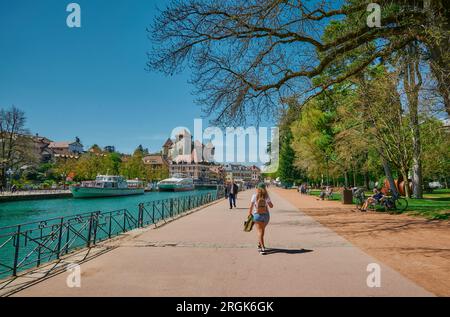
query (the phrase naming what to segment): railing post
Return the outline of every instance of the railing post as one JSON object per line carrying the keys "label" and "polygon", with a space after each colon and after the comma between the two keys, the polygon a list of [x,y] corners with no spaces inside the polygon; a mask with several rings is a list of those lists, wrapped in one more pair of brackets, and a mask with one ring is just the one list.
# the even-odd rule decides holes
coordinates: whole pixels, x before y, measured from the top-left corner
{"label": "railing post", "polygon": [[16,237],[15,242],[16,243],[15,248],[15,252],[13,270],[13,276],[16,276],[17,274],[18,257],[19,255],[20,243],[21,225],[19,225],[17,229]]}
{"label": "railing post", "polygon": [[126,215],[126,210],[124,210],[123,215],[123,221],[124,219],[123,224],[123,232],[126,232],[127,231],[126,226],[126,219],[127,213]]}
{"label": "railing post", "polygon": [[98,221],[100,212],[99,211],[94,214],[95,219],[94,217],[93,222],[93,231],[94,229],[93,238],[93,245],[97,244],[96,243],[97,233],[98,225]]}
{"label": "railing post", "polygon": [[139,204],[138,219],[138,228],[142,228],[143,226],[143,203],[141,203]]}
{"label": "railing post", "polygon": [[113,215],[111,211],[109,214],[109,223],[108,234],[108,238],[111,239],[112,234],[111,230],[112,232],[112,217]]}
{"label": "railing post", "polygon": [[68,221],[67,226],[66,244],[65,247],[65,254],[68,254],[69,250],[69,246],[70,234],[70,221]]}
{"label": "railing post", "polygon": [[[39,267],[41,262],[41,250],[42,248],[40,244],[38,247],[38,252],[37,267]],[[40,232],[40,240],[38,241],[42,242],[43,236],[43,230],[41,227]]]}
{"label": "railing post", "polygon": [[153,200],[152,207],[152,218],[153,224],[157,223],[155,221],[155,203]]}
{"label": "railing post", "polygon": [[91,213],[89,217],[89,227],[88,232],[87,245],[88,249],[91,245],[92,232],[93,218],[93,213]]}
{"label": "railing post", "polygon": [[56,258],[59,259],[60,257],[61,246],[62,236],[62,231],[64,218],[61,218],[59,232],[58,240],[57,251]]}
{"label": "railing post", "polygon": [[170,217],[173,217],[173,198],[171,198],[170,201],[170,206],[169,213]]}

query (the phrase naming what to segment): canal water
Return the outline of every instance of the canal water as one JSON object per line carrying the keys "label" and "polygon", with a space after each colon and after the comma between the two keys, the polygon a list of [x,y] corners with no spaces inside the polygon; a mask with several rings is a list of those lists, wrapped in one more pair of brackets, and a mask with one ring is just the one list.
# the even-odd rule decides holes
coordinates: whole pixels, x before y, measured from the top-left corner
{"label": "canal water", "polygon": [[[99,218],[99,223],[103,229],[98,231],[98,239],[108,238],[106,230],[109,226],[109,231],[116,235],[123,231],[118,223],[123,223],[121,219],[125,220],[124,213],[120,211],[125,209],[134,219],[138,219],[139,203],[152,203],[148,206],[160,205],[160,201],[173,198],[209,196],[209,192],[215,198],[216,190],[197,190],[185,192],[150,192],[143,195],[115,197],[111,198],[81,199],[68,198],[62,199],[53,199],[0,203],[0,279],[11,275],[11,268],[14,262],[14,258],[22,259],[24,264],[18,263],[19,271],[34,267],[37,262],[36,253],[42,263],[55,259],[55,253],[48,252],[57,245],[58,239],[53,239],[51,235],[44,239],[48,243],[40,248],[38,242],[51,233],[53,224],[58,224],[60,220],[54,219],[62,217],[71,219],[71,230],[66,230],[64,235],[68,240],[71,235],[70,250],[85,246],[86,242],[81,236],[86,237],[89,230],[86,221],[77,222],[78,215],[99,211],[103,213],[118,211],[109,215],[114,215],[115,221],[110,218]],[[19,251],[16,251],[15,239],[11,239],[11,234],[17,232],[18,224],[28,224],[21,226],[21,231],[33,229],[26,235],[20,235]],[[45,229],[39,229],[40,221],[45,221]],[[75,233],[78,229],[80,236]]]}
{"label": "canal water", "polygon": [[169,198],[173,198],[188,195],[195,195],[201,193],[207,193],[209,190],[194,190],[196,191],[178,192],[149,192],[142,195],[117,197],[111,198],[81,199],[68,198],[62,199],[54,199],[27,201],[0,203],[0,228],[25,223],[39,221],[53,218],[70,216],[90,212],[100,211],[105,212],[123,209],[127,209],[133,214],[137,214],[139,203]]}

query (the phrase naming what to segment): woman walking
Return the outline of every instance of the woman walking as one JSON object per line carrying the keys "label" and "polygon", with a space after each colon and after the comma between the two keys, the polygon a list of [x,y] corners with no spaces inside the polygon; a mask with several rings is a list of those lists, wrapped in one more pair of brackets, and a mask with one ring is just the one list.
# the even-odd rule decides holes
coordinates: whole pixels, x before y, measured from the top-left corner
{"label": "woman walking", "polygon": [[259,183],[256,189],[256,193],[252,197],[251,201],[251,205],[249,209],[249,215],[252,215],[257,231],[258,237],[258,250],[263,256],[266,252],[264,241],[265,230],[268,223],[270,219],[269,208],[274,208],[267,191],[264,183]]}

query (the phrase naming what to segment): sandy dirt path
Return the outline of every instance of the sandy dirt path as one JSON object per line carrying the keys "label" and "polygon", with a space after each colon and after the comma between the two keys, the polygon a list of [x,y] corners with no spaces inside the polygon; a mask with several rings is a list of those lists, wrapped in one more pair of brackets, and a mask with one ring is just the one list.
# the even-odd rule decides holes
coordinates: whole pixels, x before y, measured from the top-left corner
{"label": "sandy dirt path", "polygon": [[278,188],[270,188],[270,190],[285,198],[293,204],[302,212],[312,217],[319,222],[337,233],[372,256],[378,259],[418,284],[437,295],[442,296],[450,296],[450,221],[429,220],[419,217],[403,215],[393,215],[377,212],[371,212],[363,213],[354,211],[354,207],[335,201],[319,201],[313,196],[301,195],[295,190],[286,190]]}

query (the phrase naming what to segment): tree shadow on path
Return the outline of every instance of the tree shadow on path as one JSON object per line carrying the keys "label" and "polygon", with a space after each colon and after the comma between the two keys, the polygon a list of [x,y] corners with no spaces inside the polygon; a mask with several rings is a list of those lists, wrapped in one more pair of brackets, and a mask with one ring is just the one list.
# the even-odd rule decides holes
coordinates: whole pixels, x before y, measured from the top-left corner
{"label": "tree shadow on path", "polygon": [[306,253],[313,252],[313,250],[303,249],[289,249],[271,248],[272,249],[266,248],[266,250],[265,254],[267,255],[280,253],[291,254],[301,254]]}

